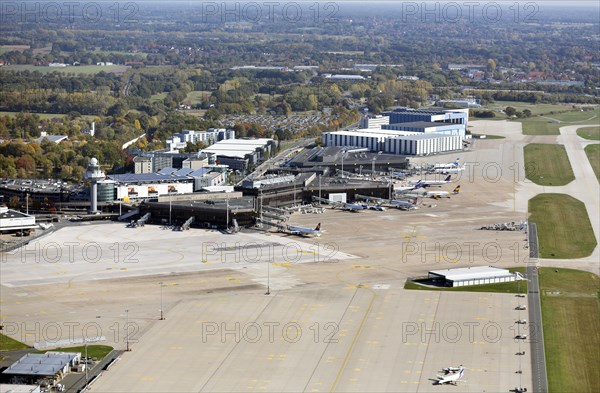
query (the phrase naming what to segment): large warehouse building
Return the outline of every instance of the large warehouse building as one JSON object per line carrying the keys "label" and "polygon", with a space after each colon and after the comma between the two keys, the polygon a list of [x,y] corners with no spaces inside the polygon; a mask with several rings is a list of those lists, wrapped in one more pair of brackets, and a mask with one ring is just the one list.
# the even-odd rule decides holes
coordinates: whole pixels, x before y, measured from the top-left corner
{"label": "large warehouse building", "polygon": [[516,272],[513,273],[506,269],[502,269],[490,266],[478,266],[472,267],[430,271],[428,275],[429,279],[443,283],[444,286],[454,287],[475,285],[488,284],[507,282],[512,282],[524,278],[520,273]]}
{"label": "large warehouse building", "polygon": [[[323,133],[323,141],[327,147],[365,148],[372,152],[381,152],[398,155],[422,155],[437,154],[459,150],[463,149],[468,119],[468,110],[456,109],[432,108],[414,110],[414,109],[403,108],[401,112],[391,112],[377,120],[378,128],[373,127],[367,118],[361,119],[361,126],[367,127],[352,131],[339,131]],[[390,124],[385,124],[388,118]]]}
{"label": "large warehouse building", "polygon": [[461,150],[463,141],[462,137],[455,135],[421,134],[409,135],[395,136],[391,138],[386,138],[383,151],[386,153],[404,155],[422,155],[440,153],[450,151]]}
{"label": "large warehouse building", "polygon": [[434,122],[417,121],[419,122],[414,122],[394,124],[382,125],[381,128],[387,130],[407,131],[425,133],[432,133],[448,135],[458,135],[464,138],[466,133],[466,128],[464,124],[450,124]]}
{"label": "large warehouse building", "polygon": [[468,125],[469,108],[456,109],[438,108],[429,108],[415,109],[405,108],[399,111],[388,112],[390,119],[389,124],[395,124],[413,122],[432,122],[456,124],[463,124],[466,128]]}
{"label": "large warehouse building", "polygon": [[434,154],[463,149],[463,137],[459,135],[449,135],[445,134],[404,131],[367,129],[360,129],[355,131],[347,131],[329,132],[323,133],[323,140],[326,146],[365,148],[372,152],[381,152],[398,155],[421,155]]}

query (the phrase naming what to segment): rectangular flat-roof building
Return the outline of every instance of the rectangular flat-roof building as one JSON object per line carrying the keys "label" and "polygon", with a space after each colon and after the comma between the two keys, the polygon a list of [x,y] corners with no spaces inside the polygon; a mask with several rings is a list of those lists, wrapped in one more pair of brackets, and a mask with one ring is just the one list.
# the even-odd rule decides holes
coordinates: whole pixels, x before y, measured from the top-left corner
{"label": "rectangular flat-roof building", "polygon": [[345,131],[327,132],[323,133],[323,141],[326,146],[367,148],[372,152],[383,152],[398,155],[421,155],[434,154],[462,149],[462,136],[458,135],[439,133],[435,132],[427,133],[416,131],[388,130],[389,129],[360,129],[355,131]]}
{"label": "rectangular flat-roof building", "polygon": [[2,372],[3,375],[12,380],[32,382],[47,378],[60,378],[68,372],[70,367],[75,365],[81,360],[81,353],[51,352],[43,354],[38,354],[28,353],[24,355],[17,361]]}
{"label": "rectangular flat-roof building", "polygon": [[389,124],[395,124],[413,122],[432,122],[456,124],[463,124],[466,128],[468,125],[468,108],[455,109],[439,108],[433,107],[431,108],[413,109],[407,108],[403,110],[389,112],[390,119]]}
{"label": "rectangular flat-roof building", "polygon": [[412,122],[382,125],[382,129],[390,130],[407,131],[426,133],[434,133],[448,135],[460,135],[463,139],[466,134],[466,128],[464,124],[447,123],[423,121]]}
{"label": "rectangular flat-roof building", "polygon": [[26,214],[15,210],[11,210],[4,206],[0,206],[0,232],[10,231],[25,230],[35,229],[38,228],[35,221],[35,217]]}
{"label": "rectangular flat-roof building", "polygon": [[257,138],[255,139],[229,139],[220,141],[202,150],[204,154],[216,156],[218,163],[228,165],[231,169],[245,170],[249,164],[256,164],[265,154],[270,152],[278,143],[271,138]]}
{"label": "rectangular flat-roof building", "polygon": [[462,137],[458,135],[442,135],[435,133],[427,134],[399,135],[385,139],[383,151],[386,153],[404,155],[421,155],[434,154],[458,150],[462,149]]}
{"label": "rectangular flat-roof building", "polygon": [[520,279],[524,279],[520,273],[490,266],[477,266],[473,267],[429,271],[428,277],[433,280],[439,281],[443,281],[446,286],[453,287],[474,285],[489,284],[505,282],[512,282]]}

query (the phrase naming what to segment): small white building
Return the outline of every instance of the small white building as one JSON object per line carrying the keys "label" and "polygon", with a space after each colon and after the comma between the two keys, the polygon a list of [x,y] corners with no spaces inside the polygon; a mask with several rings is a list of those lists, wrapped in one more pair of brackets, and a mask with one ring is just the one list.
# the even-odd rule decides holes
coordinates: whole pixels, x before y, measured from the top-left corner
{"label": "small white building", "polygon": [[22,230],[29,230],[38,228],[35,221],[35,217],[26,214],[15,210],[8,209],[8,207],[0,206],[0,232],[6,232]]}
{"label": "small white building", "polygon": [[428,275],[429,279],[443,281],[446,286],[453,287],[510,282],[525,278],[520,273],[490,266],[477,266],[473,267],[449,269],[430,271]]}
{"label": "small white building", "polygon": [[35,385],[15,384],[0,384],[0,393],[40,393],[41,389],[40,385]]}

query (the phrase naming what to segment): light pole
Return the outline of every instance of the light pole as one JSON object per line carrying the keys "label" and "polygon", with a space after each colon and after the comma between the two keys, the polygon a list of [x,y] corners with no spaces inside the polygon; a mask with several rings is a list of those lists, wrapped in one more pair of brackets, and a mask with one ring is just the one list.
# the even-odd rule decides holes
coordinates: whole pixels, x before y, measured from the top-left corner
{"label": "light pole", "polygon": [[128,313],[129,309],[125,310],[126,314],[126,327],[125,325],[126,331],[126,338],[125,336],[126,342],[126,351],[128,352],[130,351],[129,342],[129,328],[128,317]]}
{"label": "light pole", "polygon": [[267,292],[264,294],[266,295],[270,295],[270,260],[268,260],[267,263]]}
{"label": "light pole", "polygon": [[228,230],[229,226],[229,197],[227,194],[226,205],[226,228],[224,229]]}
{"label": "light pole", "polygon": [[172,213],[171,204],[171,194],[169,194],[169,226],[173,225],[171,223],[171,211]]}
{"label": "light pole", "polygon": [[163,315],[163,281],[159,282],[160,286],[160,320],[164,320],[165,319]]}
{"label": "light pole", "polygon": [[85,355],[86,359],[85,368],[85,376],[86,380],[85,387],[87,388],[89,382],[88,375],[88,345],[86,340],[85,345]]}
{"label": "light pole", "polygon": [[28,205],[29,193],[26,193],[26,213],[28,216]]}
{"label": "light pole", "polygon": [[373,157],[372,162],[372,179],[374,179],[375,175],[375,165],[376,157]]}

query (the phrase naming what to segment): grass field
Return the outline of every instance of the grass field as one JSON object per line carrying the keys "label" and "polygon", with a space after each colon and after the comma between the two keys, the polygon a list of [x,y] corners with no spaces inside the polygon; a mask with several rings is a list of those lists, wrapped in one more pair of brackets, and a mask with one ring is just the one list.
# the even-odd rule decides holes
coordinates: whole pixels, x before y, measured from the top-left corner
{"label": "grass field", "polygon": [[158,93],[150,96],[150,101],[152,102],[156,102],[163,101],[166,97],[168,93],[164,92],[162,93]]}
{"label": "grass field", "polygon": [[202,102],[205,98],[206,99],[210,98],[212,92],[208,91],[192,91],[187,94],[185,101],[190,101],[192,105],[198,104]]}
{"label": "grass field", "polygon": [[26,70],[30,72],[37,71],[44,74],[54,72],[77,74],[95,74],[102,71],[107,72],[122,73],[128,70],[131,67],[120,65],[105,66],[87,65],[78,66],[56,67],[42,66],[24,65],[11,65],[2,67],[2,70],[24,71]]}
{"label": "grass field", "polygon": [[336,55],[343,55],[360,56],[364,55],[364,51],[328,51],[324,53]]}
{"label": "grass field", "polygon": [[506,107],[512,107],[519,111],[523,111],[525,109],[529,109],[533,115],[547,114],[551,112],[558,112],[572,109],[572,104],[547,104],[543,103],[539,104],[533,104],[526,102],[504,101],[497,101],[492,104],[486,106],[486,109],[488,109],[496,111],[505,110]]}
{"label": "grass field", "polygon": [[20,350],[30,348],[26,344],[22,343],[7,336],[2,334],[0,334],[0,351],[9,351]]}
{"label": "grass field", "polygon": [[592,140],[600,140],[600,126],[595,126],[597,127],[589,127],[579,128],[577,131],[577,135],[585,139]]}
{"label": "grass field", "polygon": [[[69,115],[65,114],[58,114],[36,113],[31,113],[33,114],[37,114],[40,118],[41,119],[46,120],[54,118],[61,118]],[[19,112],[12,112],[0,111],[0,116],[7,116],[12,117],[16,116]],[[94,119],[98,116],[92,115],[82,115],[82,117],[92,121]]]}
{"label": "grass field", "polygon": [[600,281],[598,276],[588,272],[569,269],[541,268],[539,272],[543,327],[549,389],[550,392],[590,392],[597,391],[600,381],[600,324],[600,303],[599,299]]}
{"label": "grass field", "polygon": [[559,135],[559,128],[568,125],[574,125],[580,123],[590,123],[594,124],[599,122],[599,111],[597,109],[593,111],[574,111],[552,115],[534,117],[516,120],[522,122],[523,134],[528,135]]}
{"label": "grass field", "polygon": [[567,184],[575,179],[564,145],[550,144],[537,144],[529,144],[524,147],[525,169],[527,178],[537,184],[545,186],[561,186]]}
{"label": "grass field", "polygon": [[[104,345],[87,345],[87,357],[94,357],[99,360],[103,358],[110,353],[113,349],[113,347]],[[67,352],[80,352],[82,355],[82,357],[85,356],[86,351],[84,346],[78,346],[74,347],[58,348],[50,350],[52,351]],[[38,351],[34,353],[44,353],[48,351]]]}
{"label": "grass field", "polygon": [[30,45],[1,45],[0,48],[0,55],[6,53],[6,52],[15,51],[23,52],[25,50],[30,49]]}
{"label": "grass field", "polygon": [[529,200],[529,219],[537,224],[537,230],[539,246],[539,257],[544,258],[556,258],[565,259],[580,258],[588,256],[592,253],[597,243],[584,203],[566,194],[547,193],[538,195]]}
{"label": "grass field", "polygon": [[597,178],[598,182],[600,182],[600,144],[589,144],[584,149],[590,163],[594,171]]}
{"label": "grass field", "polygon": [[145,58],[148,56],[148,53],[142,52],[136,52],[116,51],[106,51],[98,49],[96,49],[92,51],[94,53],[110,55],[111,54],[115,54],[127,56],[137,56]]}

